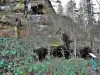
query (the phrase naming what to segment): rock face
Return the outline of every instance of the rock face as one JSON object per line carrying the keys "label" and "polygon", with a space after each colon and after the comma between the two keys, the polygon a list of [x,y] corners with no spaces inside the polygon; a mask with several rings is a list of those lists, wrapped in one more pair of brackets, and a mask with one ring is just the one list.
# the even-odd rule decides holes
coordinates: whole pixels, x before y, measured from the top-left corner
{"label": "rock face", "polygon": [[[74,41],[71,41],[68,35],[65,34],[67,33],[63,33],[63,38],[62,39],[64,43],[64,45],[56,46],[50,46],[50,51],[47,49],[49,48],[44,47],[46,48],[42,47],[35,50],[35,51],[38,56],[40,61],[44,59],[45,59],[45,57],[48,53],[49,52],[50,52],[50,56],[51,55],[54,57],[64,57],[65,59],[69,59],[72,54],[73,51],[70,47],[70,43]],[[83,47],[85,48],[79,50],[79,54],[81,54],[79,56],[85,59],[89,58],[89,53],[93,52],[92,51],[91,48],[87,47]]]}
{"label": "rock face", "polygon": [[33,14],[45,14],[43,13],[44,5],[42,4],[38,4],[40,5],[34,6],[31,7]]}
{"label": "rock face", "polygon": [[55,57],[63,57],[67,59],[68,59],[73,51],[72,49],[68,49],[67,46],[62,46],[64,45],[56,47],[53,49],[52,55]]}
{"label": "rock face", "polygon": [[89,53],[93,52],[92,51],[92,49],[88,47],[85,47],[79,51],[81,57],[85,59],[87,59],[89,57]]}
{"label": "rock face", "polygon": [[65,34],[67,33],[63,33],[62,35],[62,39],[64,43],[65,44],[57,47],[54,47],[53,52],[52,53],[54,57],[66,57],[64,58],[68,59],[70,55],[71,55],[73,51],[70,47],[70,43],[73,41],[71,41],[69,36],[67,35]]}
{"label": "rock face", "polygon": [[39,48],[35,50],[35,51],[39,58],[39,61],[41,61],[46,58],[44,57],[48,54],[47,50],[48,52],[47,48],[41,47],[43,48]]}
{"label": "rock face", "polygon": [[[72,42],[69,38],[69,36],[64,33],[63,35],[63,39],[62,39],[64,43],[64,45],[56,46],[58,47],[51,46],[50,49],[50,55],[54,56],[55,57],[66,57],[64,58],[68,59],[73,51],[70,47],[70,43]],[[41,47],[43,48],[39,48],[35,50],[35,51],[38,56],[40,61],[44,59],[45,59],[45,57],[48,53],[48,48],[47,48]]]}
{"label": "rock face", "polygon": [[1,5],[0,10],[4,10],[8,11],[10,8],[10,6],[2,6]]}

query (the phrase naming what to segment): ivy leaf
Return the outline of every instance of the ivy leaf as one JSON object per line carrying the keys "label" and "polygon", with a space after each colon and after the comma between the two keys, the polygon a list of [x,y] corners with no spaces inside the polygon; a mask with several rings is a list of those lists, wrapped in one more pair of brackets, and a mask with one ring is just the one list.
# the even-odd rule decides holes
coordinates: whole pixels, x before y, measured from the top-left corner
{"label": "ivy leaf", "polygon": [[0,61],[0,66],[1,68],[4,63],[4,61]]}
{"label": "ivy leaf", "polygon": [[12,66],[8,65],[8,69],[12,68],[10,67]]}
{"label": "ivy leaf", "polygon": [[11,54],[15,55],[16,53],[16,51],[10,51],[10,55]]}

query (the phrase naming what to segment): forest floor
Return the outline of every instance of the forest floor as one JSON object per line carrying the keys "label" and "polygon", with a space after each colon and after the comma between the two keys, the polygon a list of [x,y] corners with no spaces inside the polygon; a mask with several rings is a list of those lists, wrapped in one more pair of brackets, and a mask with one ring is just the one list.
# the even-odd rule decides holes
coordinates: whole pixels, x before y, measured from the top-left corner
{"label": "forest floor", "polygon": [[[4,41],[0,40],[0,50],[1,48],[0,54],[0,75],[5,75],[3,74],[10,75],[100,75],[100,54],[97,55],[98,59],[97,57],[97,69],[96,71],[92,69],[92,64],[93,66],[92,59],[84,60],[86,59],[79,58],[75,59],[73,58],[66,60],[68,59],[58,58],[52,58],[48,57],[47,59],[42,62],[36,61],[32,58],[31,57],[32,52],[30,52],[34,49],[32,48],[33,49],[29,48],[34,46],[33,45],[28,47],[29,46],[25,46],[30,49],[26,49],[21,45],[19,45],[20,41],[15,42],[17,41],[16,40],[11,41],[2,43]],[[19,17],[17,12],[17,14],[13,12],[11,13],[12,12],[7,12],[3,11],[2,13],[0,10],[0,20],[2,19],[4,21],[8,20],[13,22],[16,22],[11,20],[15,17],[18,17],[22,20],[23,25],[24,25],[25,17],[24,19],[23,13],[19,13]],[[34,43],[33,39],[37,40],[35,38],[35,37],[31,39],[29,43],[30,43],[29,45],[33,44]],[[15,57],[12,59],[10,59],[5,58],[7,56],[11,57]],[[45,35],[49,33],[50,32],[46,33],[45,34],[44,39],[46,39],[47,35]],[[39,39],[35,42],[39,41],[39,44],[41,40],[41,39],[39,40]],[[5,59],[1,59],[2,55]],[[42,44],[45,42],[43,41],[41,44]],[[44,29],[44,30],[48,30],[46,29],[48,28]],[[43,36],[42,32],[41,33]],[[47,40],[48,42],[48,37]],[[27,54],[29,53],[30,55]],[[24,57],[21,56],[26,56]],[[23,60],[20,59],[25,59]],[[25,53],[26,51],[26,55]],[[16,54],[17,52],[17,56]],[[6,71],[7,69],[7,73]],[[43,40],[43,37],[42,38]],[[28,40],[29,42],[29,39]],[[13,47],[10,47],[11,46]]]}

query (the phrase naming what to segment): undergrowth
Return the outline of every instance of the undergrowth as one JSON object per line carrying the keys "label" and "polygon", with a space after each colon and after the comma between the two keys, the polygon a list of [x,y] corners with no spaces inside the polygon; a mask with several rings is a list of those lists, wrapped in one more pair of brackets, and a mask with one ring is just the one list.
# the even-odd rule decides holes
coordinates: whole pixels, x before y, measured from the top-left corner
{"label": "undergrowth", "polygon": [[47,58],[42,62],[37,61],[38,57],[34,52],[34,48],[28,48],[24,42],[24,41],[16,39],[8,38],[0,38],[0,50],[1,48],[0,53],[1,53],[0,56],[0,75],[8,75],[6,74],[11,75],[86,75],[86,67],[92,65],[92,61],[90,60],[85,60],[81,58],[74,59],[74,58],[67,60],[68,59],[58,58]]}

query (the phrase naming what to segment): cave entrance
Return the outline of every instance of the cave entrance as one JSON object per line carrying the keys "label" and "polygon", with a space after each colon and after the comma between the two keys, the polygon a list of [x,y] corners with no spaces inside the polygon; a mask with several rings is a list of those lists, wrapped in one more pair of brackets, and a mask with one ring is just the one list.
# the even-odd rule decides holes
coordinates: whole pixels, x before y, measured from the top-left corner
{"label": "cave entrance", "polygon": [[32,14],[38,14],[38,15],[42,14],[42,15],[46,13],[45,6],[42,4],[36,4],[38,5],[34,5],[30,8],[32,9]]}

